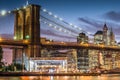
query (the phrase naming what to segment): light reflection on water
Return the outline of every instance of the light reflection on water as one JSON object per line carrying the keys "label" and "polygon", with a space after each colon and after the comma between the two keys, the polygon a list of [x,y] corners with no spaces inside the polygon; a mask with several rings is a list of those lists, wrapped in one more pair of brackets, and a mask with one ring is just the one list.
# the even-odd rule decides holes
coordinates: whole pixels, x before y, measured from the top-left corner
{"label": "light reflection on water", "polygon": [[27,76],[13,77],[0,77],[0,80],[120,80],[120,76],[118,75],[104,75],[100,76]]}

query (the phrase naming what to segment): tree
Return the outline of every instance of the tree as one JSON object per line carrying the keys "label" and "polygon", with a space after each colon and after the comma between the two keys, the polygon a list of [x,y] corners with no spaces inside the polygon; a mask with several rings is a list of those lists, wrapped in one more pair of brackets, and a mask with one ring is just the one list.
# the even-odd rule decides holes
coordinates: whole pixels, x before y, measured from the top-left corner
{"label": "tree", "polygon": [[1,45],[0,47],[0,71],[1,71],[4,64],[2,61],[3,55],[3,51]]}
{"label": "tree", "polygon": [[0,48],[0,63],[3,57],[3,51],[1,45]]}

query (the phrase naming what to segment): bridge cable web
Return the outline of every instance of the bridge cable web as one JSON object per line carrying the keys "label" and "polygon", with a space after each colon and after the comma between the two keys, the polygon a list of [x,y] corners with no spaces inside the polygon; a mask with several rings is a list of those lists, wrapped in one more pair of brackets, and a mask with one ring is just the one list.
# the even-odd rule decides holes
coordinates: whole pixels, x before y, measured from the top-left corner
{"label": "bridge cable web", "polygon": [[41,15],[40,17],[40,21],[43,22],[43,23],[48,25],[48,26],[53,28],[58,31],[66,33],[75,37],[77,36],[77,33],[75,33],[67,29],[62,25],[55,22]]}
{"label": "bridge cable web", "polygon": [[55,15],[51,12],[46,9],[41,8],[41,11],[45,13],[50,16],[51,16],[56,19],[66,24],[75,29],[79,30],[88,34],[88,35],[93,36],[93,34],[91,34],[91,33],[81,29],[81,28],[77,26],[72,24],[73,23],[69,23],[64,20],[56,15]]}

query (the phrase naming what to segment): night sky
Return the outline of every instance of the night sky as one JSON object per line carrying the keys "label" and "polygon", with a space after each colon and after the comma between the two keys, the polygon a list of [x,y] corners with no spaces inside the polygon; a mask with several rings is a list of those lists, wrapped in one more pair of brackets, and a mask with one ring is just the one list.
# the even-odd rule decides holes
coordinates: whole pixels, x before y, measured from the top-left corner
{"label": "night sky", "polygon": [[[120,31],[119,33],[120,27],[120,0],[28,0],[29,1],[29,4],[37,4],[42,6],[42,8],[44,8],[58,16],[62,18],[69,23],[71,23],[79,27],[83,30],[91,33],[92,34],[96,34],[94,33],[98,30],[102,30],[104,23],[106,23],[110,29],[112,27],[115,34],[115,36],[118,43],[120,40]],[[45,25],[41,25],[41,31],[42,37],[46,37],[51,38],[57,40],[67,40],[65,41],[72,40],[70,41],[75,40],[76,36],[74,37],[73,37],[70,35],[57,31],[53,29],[51,29],[47,26]],[[4,16],[0,16],[0,34],[13,34],[14,22],[14,16],[11,14]],[[3,10],[12,10],[19,7],[26,5],[26,0],[0,0],[0,11]],[[83,32],[76,29],[71,28],[70,26],[66,26],[66,28],[74,32],[74,33],[78,33]],[[52,19],[51,17],[50,19]]]}

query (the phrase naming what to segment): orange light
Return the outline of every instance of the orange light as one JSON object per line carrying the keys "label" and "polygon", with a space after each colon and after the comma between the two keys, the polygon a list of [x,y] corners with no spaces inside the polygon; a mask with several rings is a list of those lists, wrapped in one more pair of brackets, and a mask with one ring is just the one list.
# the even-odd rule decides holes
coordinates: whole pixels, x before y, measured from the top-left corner
{"label": "orange light", "polygon": [[47,44],[51,43],[49,42],[51,41],[47,41]]}
{"label": "orange light", "polygon": [[2,38],[0,36],[0,41],[2,41]]}
{"label": "orange light", "polygon": [[24,43],[28,43],[28,40],[24,40]]}

